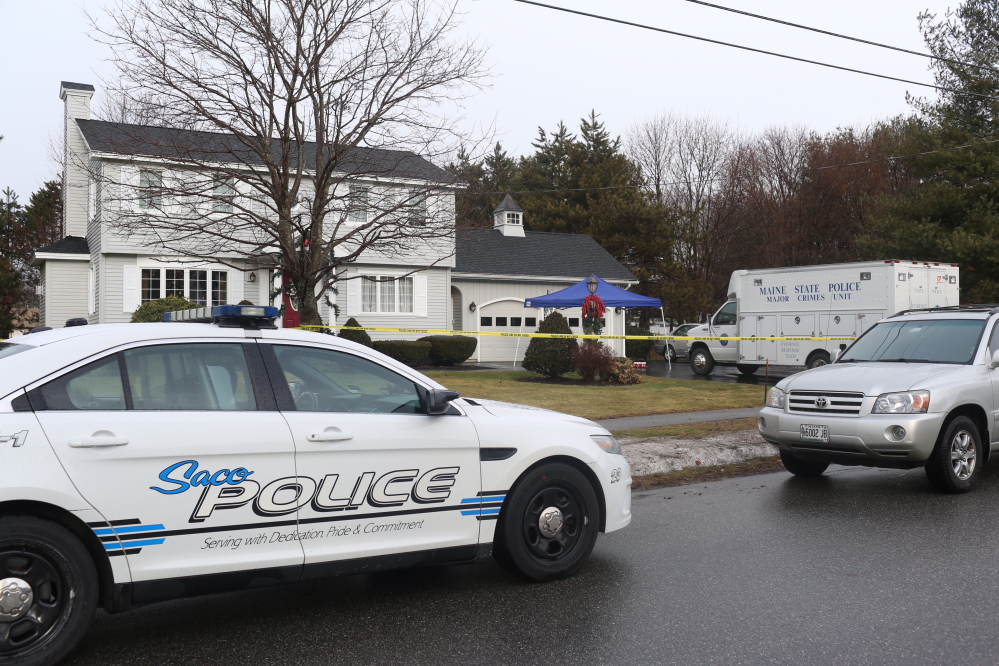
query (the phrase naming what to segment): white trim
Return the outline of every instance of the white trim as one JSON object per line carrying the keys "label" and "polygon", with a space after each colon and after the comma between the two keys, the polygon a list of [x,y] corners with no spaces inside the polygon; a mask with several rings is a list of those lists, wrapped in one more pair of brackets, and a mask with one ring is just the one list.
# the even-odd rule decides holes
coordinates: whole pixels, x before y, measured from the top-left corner
{"label": "white trim", "polygon": [[33,265],[35,260],[44,261],[57,260],[80,261],[90,261],[90,254],[75,254],[61,253],[43,252],[41,253],[35,253],[32,262]]}
{"label": "white trim", "polygon": [[[495,274],[460,273],[452,270],[452,279],[488,280],[549,282],[569,282],[575,284],[589,276],[578,277],[556,276],[539,276]],[[631,280],[611,278],[611,279],[601,277],[605,282],[632,285],[640,284],[638,280]]]}

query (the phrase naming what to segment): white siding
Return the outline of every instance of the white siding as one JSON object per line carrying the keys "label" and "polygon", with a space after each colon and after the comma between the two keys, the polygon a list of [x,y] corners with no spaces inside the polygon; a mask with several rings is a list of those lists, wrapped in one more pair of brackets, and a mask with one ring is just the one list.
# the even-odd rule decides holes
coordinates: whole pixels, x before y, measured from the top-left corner
{"label": "white siding", "polygon": [[67,320],[72,318],[87,317],[88,296],[87,292],[89,263],[85,261],[70,261],[46,260],[44,271],[45,296],[42,315],[45,327],[62,328]]}
{"label": "white siding", "polygon": [[[429,268],[413,276],[425,277],[427,285],[427,315],[388,313],[360,313],[360,298],[358,297],[357,313],[353,315],[362,326],[397,328],[414,328],[451,329],[448,322],[449,300],[449,270],[445,268]],[[347,313],[347,292],[352,281],[337,283],[339,293],[336,298],[341,314],[338,324],[345,322],[349,317]],[[372,265],[359,265],[350,267],[351,274],[386,274],[385,266]],[[423,335],[415,334],[370,332],[372,339],[415,339]],[[418,280],[414,279],[414,286]]]}

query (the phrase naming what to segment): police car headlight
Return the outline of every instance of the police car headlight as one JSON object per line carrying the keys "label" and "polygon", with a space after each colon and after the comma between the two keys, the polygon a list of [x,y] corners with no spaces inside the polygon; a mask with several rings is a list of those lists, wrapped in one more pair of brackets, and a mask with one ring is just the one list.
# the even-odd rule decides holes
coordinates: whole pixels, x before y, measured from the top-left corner
{"label": "police car headlight", "polygon": [[928,411],[930,396],[929,391],[912,391],[907,392],[883,394],[879,396],[871,413],[880,414],[901,414],[924,413]]}
{"label": "police car headlight", "polygon": [[594,435],[590,437],[606,452],[612,454],[621,455],[622,451],[620,445],[614,437],[610,435]]}
{"label": "police car headlight", "polygon": [[781,390],[773,386],[768,392],[766,406],[772,408],[783,409],[785,405],[785,393]]}

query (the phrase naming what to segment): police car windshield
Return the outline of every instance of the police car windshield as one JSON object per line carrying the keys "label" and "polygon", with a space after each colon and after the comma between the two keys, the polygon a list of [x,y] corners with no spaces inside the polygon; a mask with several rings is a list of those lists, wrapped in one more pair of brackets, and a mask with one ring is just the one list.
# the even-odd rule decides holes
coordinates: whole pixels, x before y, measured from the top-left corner
{"label": "police car windshield", "polygon": [[0,342],[0,359],[2,359],[27,350],[33,348],[27,345],[6,342]]}
{"label": "police car windshield", "polygon": [[920,321],[893,321],[879,323],[870,329],[845,352],[838,362],[860,362],[864,361],[926,363],[967,364],[971,361],[985,326],[985,320],[924,320]]}

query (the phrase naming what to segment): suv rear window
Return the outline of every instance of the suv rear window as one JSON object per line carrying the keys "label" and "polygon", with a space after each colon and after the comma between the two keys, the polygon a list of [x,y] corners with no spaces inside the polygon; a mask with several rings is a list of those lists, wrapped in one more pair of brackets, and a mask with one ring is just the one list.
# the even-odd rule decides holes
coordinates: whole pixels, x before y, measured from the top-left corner
{"label": "suv rear window", "polygon": [[845,352],[838,362],[857,362],[868,361],[966,364],[971,362],[985,326],[985,320],[911,320],[879,323],[870,329]]}

